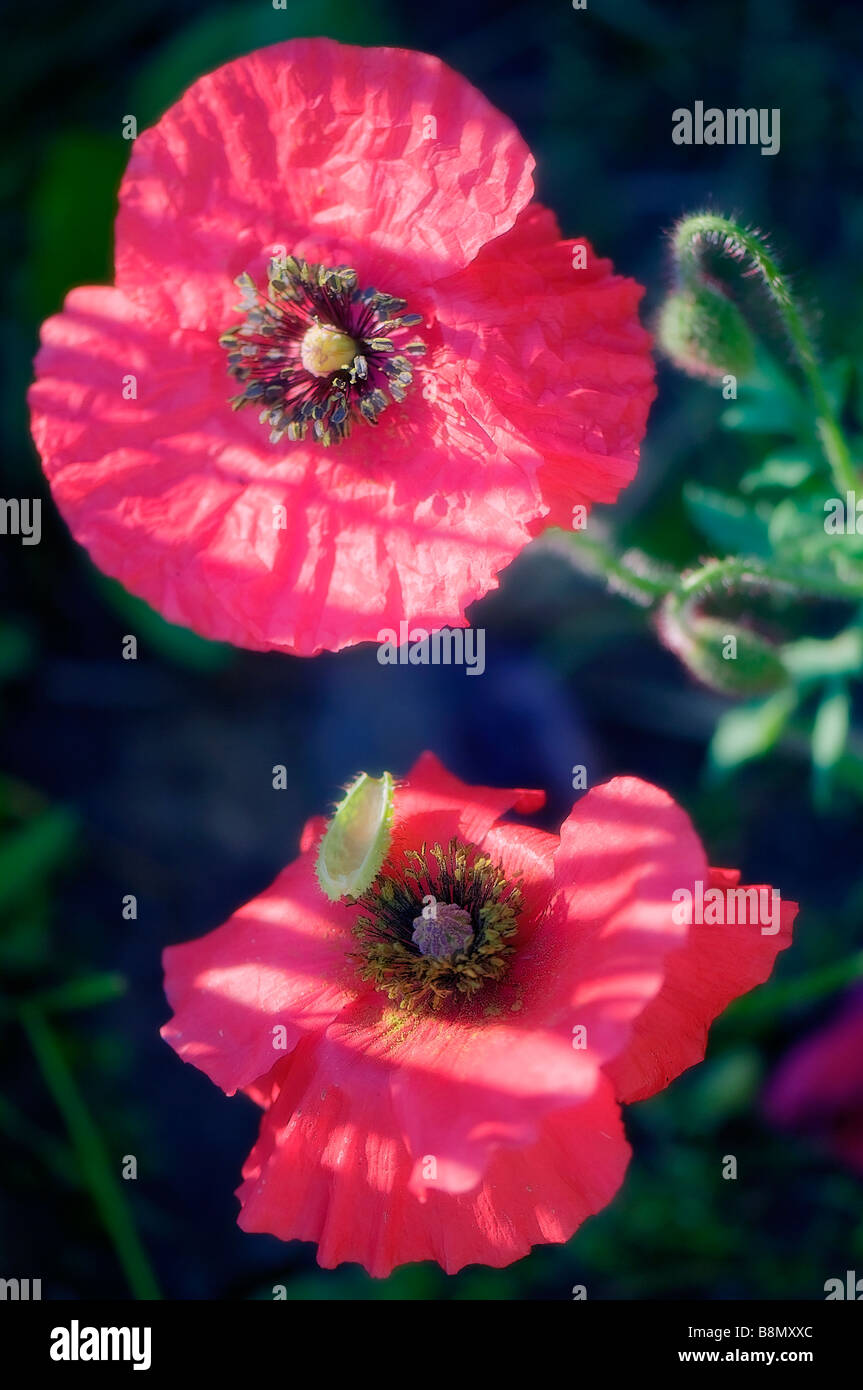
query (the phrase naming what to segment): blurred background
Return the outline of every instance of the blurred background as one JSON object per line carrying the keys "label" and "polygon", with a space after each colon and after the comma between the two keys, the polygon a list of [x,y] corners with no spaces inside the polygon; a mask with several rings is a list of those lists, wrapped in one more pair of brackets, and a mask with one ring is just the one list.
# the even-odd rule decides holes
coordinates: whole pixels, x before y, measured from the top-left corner
{"label": "blurred background", "polygon": [[[582,235],[645,285],[648,322],[668,286],[666,233],[680,214],[711,205],[770,231],[806,303],[820,308],[819,336],[843,407],[859,415],[862,400],[863,78],[859,6],[782,0],[707,0],[689,7],[649,0],[593,0],[580,12],[566,0],[445,0],[409,7],[391,0],[295,0],[222,5],[202,0],[138,0],[131,6],[46,1],[6,9],[3,182],[2,495],[44,498],[41,545],[0,536],[0,1276],[42,1278],[44,1297],[268,1298],[279,1282],[293,1299],[567,1299],[583,1283],[590,1298],[822,1298],[825,1280],[863,1266],[863,1181],[836,1134],[863,1136],[863,1060],[835,1062],[835,1107],[804,1105],[795,1130],[779,1129],[764,1094],[790,1052],[834,1028],[863,969],[862,758],[854,680],[841,686],[848,732],[840,759],[813,758],[808,722],[740,714],[733,700],[700,685],[660,642],[648,615],[584,574],[567,538],[539,541],[503,575],[500,591],[472,608],[473,625],[486,628],[486,675],[469,679],[457,668],[380,667],[371,647],[310,660],[229,650],[169,626],[94,571],[53,511],[28,434],[24,400],[40,323],[77,283],[109,283],[116,190],[129,154],[122,117],[151,125],[197,76],[243,52],[300,33],[429,50],[460,70],[516,121],[538,159],[538,196],[557,211],[565,236]],[[229,1100],[160,1042],[162,946],[207,932],[266,885],[293,854],[305,818],[326,809],[355,770],[402,772],[428,746],[465,780],[544,787],[550,798],[541,823],[555,830],[572,804],[571,767],[584,763],[591,784],[624,771],[661,783],[692,813],[713,863],[741,866],[745,882],[770,882],[801,903],[796,939],[769,983],[731,1008],[713,1030],[706,1063],[625,1117],[635,1154],[621,1194],[566,1247],[544,1247],[502,1272],[472,1267],[453,1279],[424,1264],[375,1283],[355,1266],[320,1271],[312,1247],[239,1232],[234,1194],[259,1118],[245,1097]],[[662,368],[639,478],[606,520],[616,546],[637,545],[678,568],[716,551],[715,520],[693,505],[693,485],[732,492],[767,460],[793,461],[800,449],[768,389],[727,410],[719,391]],[[671,110],[694,104],[781,108],[781,153],[767,158],[754,147],[677,147],[671,141]],[[810,602],[769,615],[781,640],[828,639],[857,620],[847,606]],[[138,635],[138,661],[120,659],[124,634]],[[288,790],[272,790],[273,765],[288,766]],[[724,1154],[737,1156],[738,1181],[721,1179]],[[137,1158],[137,1180],[122,1179],[126,1157]],[[137,918],[123,918],[127,894],[137,897]]]}

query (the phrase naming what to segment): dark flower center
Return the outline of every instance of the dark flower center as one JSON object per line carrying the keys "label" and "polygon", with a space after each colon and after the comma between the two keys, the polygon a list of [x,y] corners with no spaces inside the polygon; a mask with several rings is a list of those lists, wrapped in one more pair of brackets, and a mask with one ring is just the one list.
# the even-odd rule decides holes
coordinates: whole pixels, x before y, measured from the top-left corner
{"label": "dark flower center", "polygon": [[361,946],[358,958],[361,976],[407,1009],[428,1004],[434,1010],[454,996],[470,996],[504,977],[514,948],[508,941],[515,934],[523,900],[520,884],[508,881],[501,867],[474,845],[452,840],[445,848],[438,844],[391,855],[370,887],[357,902],[362,911],[352,929]]}
{"label": "dark flower center", "polygon": [[414,337],[404,342],[403,335],[423,320],[421,315],[404,313],[407,301],[373,289],[358,289],[356,271],[347,267],[330,268],[289,257],[269,262],[267,291],[259,291],[250,276],[244,273],[235,280],[242,292],[243,322],[220,337],[220,344],[228,351],[228,372],[243,385],[240,394],[230,399],[235,410],[252,401],[260,408],[260,422],[270,425],[270,441],[301,440],[309,433],[325,446],[345,439],[355,419],[376,425],[379,414],[393,401],[402,402],[414,377],[410,358],[424,354],[426,344]]}

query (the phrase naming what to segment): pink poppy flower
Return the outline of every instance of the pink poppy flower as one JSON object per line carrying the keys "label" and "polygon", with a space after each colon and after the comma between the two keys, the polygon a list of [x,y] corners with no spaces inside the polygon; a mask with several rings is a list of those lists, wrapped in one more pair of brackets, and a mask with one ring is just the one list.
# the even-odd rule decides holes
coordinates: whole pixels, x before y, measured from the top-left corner
{"label": "pink poppy flower", "polygon": [[310,654],[372,639],[406,619],[424,628],[466,624],[465,606],[496,586],[496,576],[544,524],[572,525],[573,506],[612,501],[633,476],[654,388],[648,336],[637,320],[641,287],[621,277],[584,242],[562,241],[553,215],[533,202],[532,157],[513,125],[461,77],[430,55],[302,38],[252,53],[199,80],[133,147],[116,226],[116,287],[77,288],[44,327],[31,396],[33,433],[59,509],[96,564],[175,622],[242,646]]}
{"label": "pink poppy flower", "polygon": [[856,990],[838,1014],[823,1027],[801,1041],[782,1062],[767,1092],[767,1112],[774,1123],[808,1135],[859,1173],[863,1174],[863,990]]}
{"label": "pink poppy flower", "polygon": [[[499,1267],[526,1255],[534,1243],[565,1242],[585,1219],[612,1200],[630,1158],[619,1105],[652,1095],[704,1056],[708,1025],[730,1000],[767,978],[778,951],[788,945],[796,905],[783,903],[762,925],[729,924],[737,874],[711,870],[686,814],[664,792],[635,778],[619,778],[590,791],[575,806],[557,835],[500,819],[509,811],[528,812],[542,805],[543,793],[466,786],[427,752],[395,791],[388,853],[360,898],[328,901],[314,872],[323,821],[307,826],[299,855],[267,890],[212,934],[165,951],[166,991],[174,1012],[162,1034],[183,1059],[194,1063],[229,1094],[242,1089],[264,1108],[260,1135],[243,1171],[240,1223],[245,1230],[317,1242],[322,1266],[355,1260],[378,1277],[404,1262],[432,1259],[450,1273],[473,1261]],[[680,906],[687,893],[706,904],[702,915]]]}

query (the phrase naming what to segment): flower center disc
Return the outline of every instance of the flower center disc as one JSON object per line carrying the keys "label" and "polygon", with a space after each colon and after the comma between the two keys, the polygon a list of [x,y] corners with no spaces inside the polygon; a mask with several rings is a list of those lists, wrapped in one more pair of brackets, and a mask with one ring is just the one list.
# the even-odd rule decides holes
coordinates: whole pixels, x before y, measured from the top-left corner
{"label": "flower center disc", "polygon": [[428,1007],[435,1011],[448,1000],[468,998],[502,979],[508,969],[523,898],[520,883],[509,880],[503,869],[475,845],[452,840],[445,846],[436,844],[391,855],[365,893],[357,901],[361,912],[352,928],[360,947],[356,957],[362,978],[369,981],[405,1009]]}
{"label": "flower center disc", "polygon": [[346,439],[355,420],[376,426],[380,413],[393,402],[402,403],[413,380],[412,358],[425,353],[425,342],[406,333],[422,321],[422,315],[405,313],[407,301],[372,288],[360,289],[355,270],[345,266],[331,268],[289,256],[269,262],[267,290],[260,291],[247,273],[235,280],[242,293],[243,322],[222,335],[219,342],[228,352],[228,373],[242,385],[241,393],[230,400],[235,410],[253,401],[258,406],[260,423],[270,425],[270,443],[311,437],[326,446]]}

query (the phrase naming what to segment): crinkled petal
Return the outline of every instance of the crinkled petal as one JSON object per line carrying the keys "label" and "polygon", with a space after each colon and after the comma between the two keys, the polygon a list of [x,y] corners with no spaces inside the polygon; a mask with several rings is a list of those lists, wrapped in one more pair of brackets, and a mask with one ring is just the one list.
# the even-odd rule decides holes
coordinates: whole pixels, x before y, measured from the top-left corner
{"label": "crinkled petal", "polygon": [[[431,1186],[455,1194],[476,1188],[499,1147],[525,1147],[536,1141],[543,1117],[552,1109],[571,1109],[587,1100],[601,1083],[598,1060],[588,1051],[575,1051],[570,1041],[526,1022],[519,1016],[519,1000],[502,989],[493,1002],[459,1009],[448,1015],[407,1014],[372,995],[341,1012],[318,1045],[320,1068],[336,1075],[346,1054],[363,1062],[353,1068],[352,1082],[357,1098],[390,1091],[395,1112],[413,1161],[411,1191],[423,1200]],[[437,1167],[433,1179],[423,1178],[423,1159],[431,1154]]]}
{"label": "crinkled petal", "polygon": [[334,1043],[363,1050],[370,1067],[370,1086],[390,1068],[396,1105],[414,1161],[413,1189],[421,1193],[420,1157],[433,1153],[438,1160],[438,1184],[450,1191],[465,1191],[475,1185],[500,1146],[523,1147],[535,1139],[544,1115],[576,1104],[595,1089],[597,1069],[627,1046],[635,1019],[662,987],[668,953],[685,940],[686,928],[673,920],[674,889],[693,885],[707,870],[703,849],[685,813],[665,793],[637,779],[619,778],[588,793],[574,808],[553,851],[554,887],[532,903],[534,922],[519,940],[508,973],[490,1002],[482,998],[450,1015],[424,1016],[388,1029],[380,1027],[362,1002],[336,1020],[321,1047],[326,1050]]}
{"label": "crinkled petal", "polygon": [[[75,535],[99,566],[170,619],[218,641],[308,655],[365,641],[382,641],[406,619],[416,633],[467,624],[466,607],[496,587],[499,574],[547,521],[569,523],[574,502],[610,500],[632,475],[653,386],[646,336],[636,320],[637,288],[594,257],[579,271],[548,212],[530,207],[532,159],[514,127],[471,86],[434,57],[405,51],[345,47],[325,39],[302,39],[252,53],[203,78],[133,148],[117,221],[117,293],[78,291],[46,326],[33,395],[33,429],[56,500]],[[309,440],[276,446],[253,410],[233,410],[220,334],[239,319],[234,278],[243,271],[260,284],[270,257],[290,253],[313,263],[354,266],[359,284],[405,298],[428,348],[401,403],[389,402],[375,429],[361,423],[333,450]]]}
{"label": "crinkled petal", "polygon": [[447,397],[429,403],[418,389],[384,415],[376,430],[360,423],[342,445],[328,451],[311,441],[275,448],[252,411],[231,411],[223,350],[206,334],[170,331],[118,290],[93,288],[72,292],[63,313],[47,321],[30,398],[35,439],[55,498],[74,535],[100,567],[167,617],[208,637],[258,649],[277,649],[309,654],[375,639],[408,618],[412,630],[466,624],[465,606],[497,584],[496,574],[525,546],[540,505],[537,480],[501,453],[478,424]]}
{"label": "crinkled petal", "polygon": [[[496,444],[527,467],[536,462],[546,510],[541,525],[573,526],[573,506],[614,501],[622,488],[634,478],[650,406],[656,394],[649,333],[640,326],[637,309],[644,290],[634,281],[614,274],[610,261],[597,258],[587,241],[561,241],[553,215],[533,204],[512,230],[485,248],[469,267],[435,288],[443,339],[464,361],[463,397],[477,415],[484,412],[487,427]],[[574,249],[583,248],[588,261],[584,269],[573,267]]]}
{"label": "crinkled petal", "polygon": [[677,888],[690,888],[708,872],[703,848],[685,812],[663,791],[637,778],[620,777],[593,789],[577,802],[560,831],[560,846],[555,855],[556,900],[542,928],[515,960],[511,979],[523,992],[526,1010],[541,1017],[545,1027],[573,1037],[573,1029],[583,1029],[586,1046],[605,1061],[617,1055],[628,1042],[635,1019],[662,988],[669,952],[686,941],[686,927],[674,921],[673,894]]}
{"label": "crinkled petal", "polygon": [[337,1014],[365,990],[347,956],[352,949],[351,927],[354,914],[345,905],[329,902],[321,892],[314,874],[314,851],[307,852],[285,869],[268,890],[238,910],[223,926],[196,940],[167,948],[164,953],[165,989],[174,1014],[160,1032],[183,1060],[195,1064],[229,1095],[266,1076],[304,1034],[322,1032]]}
{"label": "crinkled petal", "polygon": [[[452,1195],[431,1184],[423,1202],[413,1193],[409,1182],[412,1166],[387,1089],[366,1091],[362,1058],[346,1050],[336,1072],[314,1044],[301,1044],[290,1060],[290,1069],[273,1107],[263,1116],[260,1137],[244,1169],[239,1222],[243,1229],[318,1243],[318,1262],[328,1269],[348,1260],[362,1264],[373,1276],[386,1277],[396,1265],[433,1258],[450,1274],[471,1262],[499,1268],[529,1253],[532,1244],[565,1242],[583,1221],[611,1201],[623,1178],[629,1153],[610,1086],[604,1080],[580,1107],[548,1117],[536,1142],[528,1148],[498,1152],[482,1185],[466,1195]],[[431,1178],[435,1164],[426,1160],[425,1170]]]}
{"label": "crinkled petal", "polygon": [[232,278],[247,268],[256,250],[281,244],[289,251],[311,231],[374,249],[381,265],[394,256],[410,265],[417,283],[426,284],[468,263],[484,244],[509,228],[532,195],[532,157],[514,126],[462,77],[433,56],[401,49],[359,48],[319,38],[291,40],[244,56],[199,79],[153,128],[137,137],[122,188],[116,239],[116,284],[143,303],[189,327],[207,326],[228,307]]}
{"label": "crinkled petal", "polygon": [[[696,923],[688,927],[686,941],[668,957],[661,989],[637,1018],[627,1047],[605,1066],[621,1102],[629,1103],[647,1098],[665,1087],[687,1068],[701,1061],[705,1053],[709,1026],[731,1001],[765,981],[772,971],[778,952],[789,946],[798,904],[777,901],[777,921],[768,916],[771,888],[761,885],[739,891],[737,871],[713,869],[704,881],[707,888],[718,888],[726,894],[726,903],[734,902],[734,922],[723,925]],[[728,899],[736,891],[764,893],[765,914],[753,923],[750,913],[742,924],[736,898]],[[731,917],[730,906],[722,915]]]}
{"label": "crinkled petal", "polygon": [[[685,814],[663,792],[635,779],[619,779],[583,797],[562,829],[559,846],[529,840],[523,866],[534,875],[534,891],[526,913],[529,928],[520,939],[507,976],[493,996],[432,1015],[407,1015],[372,993],[342,1012],[319,1042],[320,1067],[338,1070],[346,1053],[363,1061],[354,1068],[352,1085],[370,1098],[388,1088],[413,1162],[411,1191],[423,1199],[432,1185],[451,1193],[473,1191],[502,1147],[523,1149],[536,1141],[546,1115],[582,1104],[597,1088],[602,1064],[625,1048],[636,1017],[662,987],[667,953],[686,939],[686,928],[673,921],[673,892],[707,874],[703,850]],[[427,758],[419,764],[415,794],[423,805],[432,791],[461,803],[481,793],[460,788],[439,765]],[[478,802],[488,849],[496,848],[514,871],[518,858],[517,841],[506,836],[518,828],[487,825],[508,803]],[[435,1157],[436,1175],[431,1184],[423,1175],[423,1159]],[[419,826],[408,817],[414,844]]]}
{"label": "crinkled petal", "polygon": [[[371,997],[371,1017],[379,1017],[386,1000],[361,982],[353,956],[357,947],[351,932],[358,908],[325,898],[315,878],[314,863],[324,823],[320,818],[304,827],[301,856],[282,872],[271,887],[240,909],[224,926],[196,940],[165,951],[166,991],[176,1015],[161,1031],[182,1058],[195,1063],[230,1094],[264,1078],[304,1031],[322,1031],[342,1009],[358,998]],[[428,831],[445,841],[457,834],[481,842],[499,815],[513,806],[531,809],[542,802],[542,793],[470,786],[451,776],[431,753],[426,753],[416,762],[406,785],[397,792],[393,834],[408,836],[412,845]]]}
{"label": "crinkled petal", "polygon": [[425,751],[417,760],[406,777],[399,782],[394,804],[393,833],[394,849],[403,846],[417,849],[424,842],[446,844],[452,837],[482,847],[487,836],[500,817],[512,810],[526,815],[544,806],[545,794],[540,790],[476,786],[465,783],[448,771],[433,753]]}

